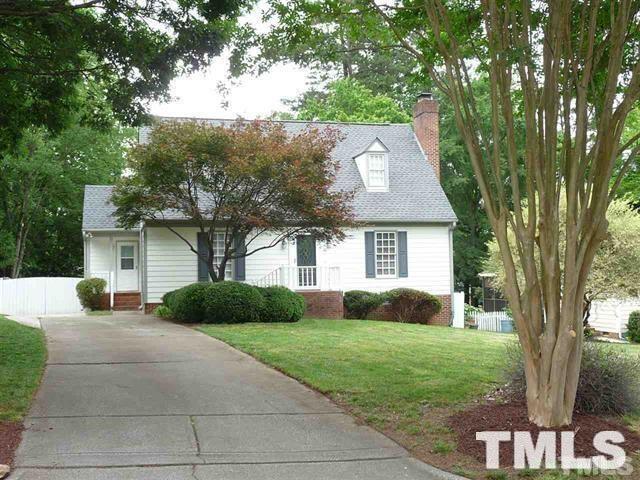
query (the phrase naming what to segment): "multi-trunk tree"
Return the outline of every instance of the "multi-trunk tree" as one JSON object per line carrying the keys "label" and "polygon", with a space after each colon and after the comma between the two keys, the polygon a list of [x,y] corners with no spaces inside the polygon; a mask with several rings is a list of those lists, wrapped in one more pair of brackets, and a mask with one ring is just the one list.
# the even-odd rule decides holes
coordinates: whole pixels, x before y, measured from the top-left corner
{"label": "multi-trunk tree", "polygon": [[[154,126],[148,142],[135,147],[130,153],[128,169],[131,175],[124,176],[116,186],[112,199],[117,208],[116,215],[122,227],[133,227],[142,222],[166,227],[182,240],[206,265],[211,281],[223,281],[229,261],[249,256],[304,234],[310,234],[320,241],[333,242],[344,238],[344,228],[354,223],[351,205],[352,192],[338,191],[332,188],[338,165],[330,154],[340,135],[336,130],[306,129],[296,133],[287,132],[282,123],[254,121],[215,126],[201,122],[166,122]],[[178,225],[194,225],[207,243],[204,253]],[[217,248],[218,234],[223,234],[222,253]]]}
{"label": "multi-trunk tree", "polygon": [[[540,426],[559,426],[571,423],[580,367],[583,342],[583,300],[589,274],[595,255],[607,233],[606,211],[629,164],[633,163],[639,134],[626,141],[621,140],[627,118],[640,99],[639,26],[640,1],[579,1],[561,0],[543,2],[483,0],[478,2],[452,2],[440,0],[380,2],[364,0],[351,3],[353,11],[374,12],[384,21],[399,45],[414,56],[454,107],[456,123],[466,145],[488,217],[498,245],[506,274],[505,293],[511,307],[524,353],[529,419]],[[482,72],[489,76],[491,106],[489,128],[479,112],[472,79]],[[517,122],[524,123],[524,152],[517,149]],[[567,205],[566,223],[559,222],[561,195]],[[520,172],[525,173],[525,184],[519,185]],[[515,244],[509,243],[509,232],[513,233]],[[521,206],[527,197],[526,216]],[[567,238],[563,248],[559,237]]]}

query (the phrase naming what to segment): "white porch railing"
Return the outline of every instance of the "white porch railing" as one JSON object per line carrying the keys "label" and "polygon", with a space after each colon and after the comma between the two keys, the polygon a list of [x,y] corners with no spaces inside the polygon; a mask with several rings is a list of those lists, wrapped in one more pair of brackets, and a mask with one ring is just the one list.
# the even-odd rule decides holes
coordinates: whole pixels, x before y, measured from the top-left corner
{"label": "white porch railing", "polygon": [[268,286],[284,286],[293,290],[320,290],[325,291],[334,290],[341,290],[340,271],[340,267],[304,266],[281,266],[253,283],[257,286],[265,287]]}

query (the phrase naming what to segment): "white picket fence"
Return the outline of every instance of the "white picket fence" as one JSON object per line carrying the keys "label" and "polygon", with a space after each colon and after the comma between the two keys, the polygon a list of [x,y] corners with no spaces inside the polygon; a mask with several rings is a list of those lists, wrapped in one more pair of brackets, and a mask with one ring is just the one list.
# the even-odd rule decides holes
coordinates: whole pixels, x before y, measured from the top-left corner
{"label": "white picket fence", "polygon": [[76,285],[83,278],[55,277],[36,277],[32,278],[8,279],[0,279],[0,314],[13,315],[45,315],[78,313],[82,311],[82,307],[77,297],[76,290]]}
{"label": "white picket fence", "polygon": [[495,332],[503,332],[502,321],[512,321],[511,317],[505,312],[477,312],[472,314],[472,317],[479,330]]}

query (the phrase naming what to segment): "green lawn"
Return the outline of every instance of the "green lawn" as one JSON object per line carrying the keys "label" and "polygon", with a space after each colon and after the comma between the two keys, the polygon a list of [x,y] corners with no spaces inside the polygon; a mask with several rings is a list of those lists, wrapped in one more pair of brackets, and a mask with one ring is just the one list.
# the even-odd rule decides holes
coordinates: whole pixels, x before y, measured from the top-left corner
{"label": "green lawn", "polygon": [[41,330],[28,327],[9,320],[4,317],[0,316],[0,420],[20,420],[26,413],[30,405],[33,395],[39,384],[46,358],[46,350],[44,336]]}
{"label": "green lawn", "polygon": [[466,402],[488,391],[500,381],[501,367],[505,344],[513,336],[442,327],[355,320],[320,320],[306,319],[297,323],[287,324],[256,324],[203,326],[201,330],[273,366],[348,405],[370,420],[382,420],[390,414],[402,417],[416,417],[424,406],[449,406]]}

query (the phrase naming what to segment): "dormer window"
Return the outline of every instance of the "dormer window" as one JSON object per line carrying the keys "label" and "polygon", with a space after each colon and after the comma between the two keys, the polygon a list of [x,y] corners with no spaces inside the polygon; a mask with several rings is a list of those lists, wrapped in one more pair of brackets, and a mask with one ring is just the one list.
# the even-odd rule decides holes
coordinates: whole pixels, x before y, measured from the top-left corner
{"label": "dormer window", "polygon": [[368,186],[374,188],[386,188],[386,153],[367,153],[368,167]]}
{"label": "dormer window", "polygon": [[377,138],[362,151],[354,157],[359,172],[366,190],[370,192],[387,192],[389,189],[389,151],[385,145]]}

